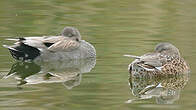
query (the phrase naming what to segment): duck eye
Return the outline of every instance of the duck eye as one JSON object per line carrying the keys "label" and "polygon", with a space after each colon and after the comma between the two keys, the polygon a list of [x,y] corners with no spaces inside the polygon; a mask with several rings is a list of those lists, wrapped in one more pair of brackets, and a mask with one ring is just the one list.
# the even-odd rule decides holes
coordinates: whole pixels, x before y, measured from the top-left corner
{"label": "duck eye", "polygon": [[78,37],[77,39],[76,37],[76,41],[79,41]]}

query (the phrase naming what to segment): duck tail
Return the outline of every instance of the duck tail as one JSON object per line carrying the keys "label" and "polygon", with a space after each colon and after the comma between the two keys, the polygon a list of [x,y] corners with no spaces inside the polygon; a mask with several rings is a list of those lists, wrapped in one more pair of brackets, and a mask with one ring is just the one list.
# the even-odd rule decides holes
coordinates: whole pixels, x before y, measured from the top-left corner
{"label": "duck tail", "polygon": [[15,39],[9,38],[4,40],[14,41],[18,41],[18,39]]}
{"label": "duck tail", "polygon": [[17,38],[8,38],[5,40],[14,41],[20,41],[27,40],[25,38],[21,37]]}
{"label": "duck tail", "polygon": [[18,60],[23,60],[21,61],[29,60],[33,60],[38,56],[40,56],[40,50],[34,47],[30,46],[27,45],[21,42],[21,43],[11,46],[5,45],[2,46],[4,47],[8,49],[9,49],[10,53],[11,53],[12,57]]}
{"label": "duck tail", "polygon": [[122,56],[133,58],[138,59],[142,58],[140,56],[130,55],[125,54],[125,55]]}

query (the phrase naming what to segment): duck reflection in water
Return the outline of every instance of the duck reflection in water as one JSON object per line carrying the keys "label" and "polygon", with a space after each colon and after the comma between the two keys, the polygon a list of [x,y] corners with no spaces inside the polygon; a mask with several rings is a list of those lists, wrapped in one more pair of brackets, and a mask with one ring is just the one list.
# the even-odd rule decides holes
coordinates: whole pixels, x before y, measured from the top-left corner
{"label": "duck reflection in water", "polygon": [[189,79],[189,74],[171,75],[167,75],[163,76],[159,75],[155,75],[145,74],[146,75],[136,76],[130,75],[129,82],[130,88],[134,96],[138,97],[138,99],[131,99],[127,101],[127,103],[131,103],[138,100],[148,99],[155,98],[157,104],[171,104],[178,100],[179,99],[181,90],[184,88],[187,83]]}
{"label": "duck reflection in water", "polygon": [[96,59],[94,58],[90,58],[86,59],[70,60],[69,60],[61,62],[37,62],[17,62],[14,64],[12,66],[9,72],[4,78],[15,77],[15,78],[18,82],[17,86],[33,84],[48,83],[58,83],[62,82],[63,85],[68,89],[70,89],[74,87],[79,85],[81,80],[82,74],[82,73],[86,73],[91,71],[92,67],[93,69],[96,63]]}
{"label": "duck reflection in water", "polygon": [[[154,97],[156,98],[156,102],[161,104],[170,104],[179,99],[179,95],[181,90],[187,83],[190,70],[189,66],[181,56],[179,50],[173,45],[169,43],[159,43],[155,48],[154,52],[148,53],[141,56],[128,55],[124,55],[130,57],[135,58],[135,60],[129,65],[128,69],[130,73],[129,83],[133,94],[141,99],[148,99]],[[130,100],[127,102],[131,102],[134,100]]]}

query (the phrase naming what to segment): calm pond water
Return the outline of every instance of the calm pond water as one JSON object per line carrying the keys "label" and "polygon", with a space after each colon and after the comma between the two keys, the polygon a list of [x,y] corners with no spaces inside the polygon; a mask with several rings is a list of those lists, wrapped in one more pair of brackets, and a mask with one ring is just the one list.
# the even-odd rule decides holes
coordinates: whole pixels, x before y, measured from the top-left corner
{"label": "calm pond water", "polygon": [[[196,48],[196,1],[192,0],[102,0],[69,0],[65,1],[61,0],[41,0],[37,1],[33,0],[0,0],[0,45],[13,43],[9,41],[5,41],[6,38],[14,38],[28,36],[57,35],[66,26],[73,26],[79,29],[84,40],[88,41],[95,46],[97,53],[97,58],[89,61],[62,63],[58,62],[50,64],[42,64],[41,66],[33,63],[19,63],[14,60],[6,49],[0,46],[0,109],[3,110],[46,110],[50,109],[55,110],[128,110],[158,110],[162,109],[195,110],[196,106],[196,72]],[[151,98],[140,100],[132,94],[129,84],[129,75],[127,69],[128,64],[134,60],[122,56],[125,54],[131,54],[140,55],[153,50],[154,46],[160,42],[170,42],[180,49],[182,55],[189,64],[191,68],[190,79],[185,78],[184,87],[176,92],[177,95],[171,96],[167,104],[160,98],[153,97]],[[48,71],[48,75],[43,73]],[[4,75],[11,74],[9,77]],[[175,81],[174,78],[169,81]],[[10,73],[15,73],[14,76]],[[25,81],[23,79],[27,78]]]}

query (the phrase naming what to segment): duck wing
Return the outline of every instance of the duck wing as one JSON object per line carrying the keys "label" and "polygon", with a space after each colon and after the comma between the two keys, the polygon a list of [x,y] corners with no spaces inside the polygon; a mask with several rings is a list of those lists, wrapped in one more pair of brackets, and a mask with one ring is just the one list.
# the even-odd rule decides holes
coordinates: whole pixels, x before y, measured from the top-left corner
{"label": "duck wing", "polygon": [[44,50],[46,49],[50,51],[56,52],[57,51],[63,51],[68,52],[66,51],[71,51],[79,47],[80,45],[80,43],[76,41],[70,39],[66,37],[60,36],[45,36],[41,37],[27,37],[15,39],[6,39],[8,40],[12,40],[17,42],[14,44],[18,45],[16,44],[21,44],[21,43],[38,49],[40,50],[44,49]]}
{"label": "duck wing", "polygon": [[129,69],[131,69],[132,66],[136,64],[137,65],[147,70],[154,69],[158,69],[158,70],[167,63],[167,58],[162,56],[160,53],[146,53],[148,54],[144,54],[143,56],[127,55],[123,55],[127,57],[135,58],[135,60],[129,65]]}
{"label": "duck wing", "polygon": [[137,61],[138,65],[142,66],[143,68],[150,69],[159,69],[167,63],[167,58],[163,57],[162,57],[160,53],[148,53],[142,56],[141,57],[138,61],[138,63]]}
{"label": "duck wing", "polygon": [[48,48],[49,51],[53,51],[54,52],[58,51],[67,52],[72,51],[76,49],[80,46],[80,43],[76,41],[72,40],[68,40],[70,39],[66,40],[62,40],[55,43]]}
{"label": "duck wing", "polygon": [[25,44],[25,45],[37,48],[45,48],[44,44],[42,43],[45,38],[46,37],[20,37],[22,38],[11,39],[13,38],[9,39],[11,38],[5,40],[17,41],[14,43],[16,45]]}
{"label": "duck wing", "polygon": [[53,44],[64,39],[63,38],[62,36],[44,36],[42,37],[27,37],[23,38],[26,40],[21,41],[25,44],[33,47],[45,49],[52,45]]}
{"label": "duck wing", "polygon": [[56,43],[63,40],[67,40],[69,38],[62,36],[54,36],[50,37],[43,37],[45,38],[41,41],[44,43]]}
{"label": "duck wing", "polygon": [[59,41],[64,40],[64,37],[60,36],[45,36],[41,37],[27,37],[15,39],[6,39],[9,40],[16,41],[15,45],[16,44],[23,43],[23,44],[33,47],[40,49],[46,49],[52,45]]}

